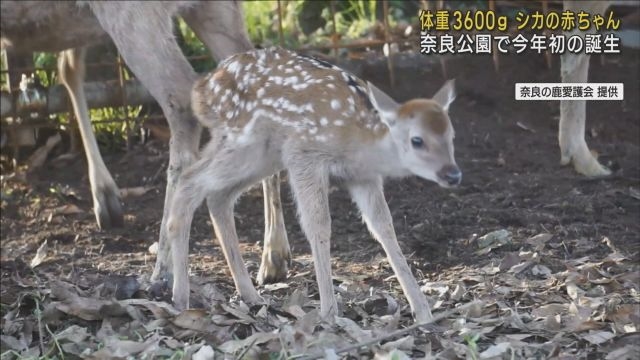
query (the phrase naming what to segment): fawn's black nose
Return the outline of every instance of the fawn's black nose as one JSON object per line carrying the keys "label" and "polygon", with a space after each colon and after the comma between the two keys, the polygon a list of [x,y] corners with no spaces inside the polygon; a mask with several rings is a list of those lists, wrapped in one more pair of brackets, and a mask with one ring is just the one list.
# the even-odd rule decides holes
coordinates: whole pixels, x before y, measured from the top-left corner
{"label": "fawn's black nose", "polygon": [[448,185],[452,186],[459,185],[461,182],[462,177],[462,173],[459,168],[455,165],[445,165],[437,174],[442,180],[446,181]]}

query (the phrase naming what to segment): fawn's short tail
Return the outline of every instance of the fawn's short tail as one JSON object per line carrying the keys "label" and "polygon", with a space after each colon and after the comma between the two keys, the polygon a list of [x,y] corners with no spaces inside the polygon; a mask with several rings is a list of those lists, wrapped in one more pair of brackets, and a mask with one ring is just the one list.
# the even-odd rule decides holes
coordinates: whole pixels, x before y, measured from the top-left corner
{"label": "fawn's short tail", "polygon": [[216,106],[213,106],[214,95],[210,85],[213,83],[213,73],[199,78],[196,82],[195,82],[191,92],[191,106],[194,114],[202,125],[207,128],[213,128],[218,118],[219,120],[219,115],[216,110]]}

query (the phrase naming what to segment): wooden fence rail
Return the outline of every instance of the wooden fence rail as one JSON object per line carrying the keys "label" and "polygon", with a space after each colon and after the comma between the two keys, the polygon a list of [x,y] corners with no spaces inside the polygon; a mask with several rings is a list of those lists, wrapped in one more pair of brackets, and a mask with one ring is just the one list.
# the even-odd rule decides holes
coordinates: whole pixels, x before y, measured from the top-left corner
{"label": "wooden fence rail", "polygon": [[[123,98],[120,86],[117,81],[93,82],[84,84],[88,108],[117,107],[122,105]],[[47,97],[47,103],[38,108],[30,107],[28,111],[35,111],[40,113],[49,114],[71,111],[71,107],[69,97],[67,92],[63,85],[54,85],[46,89]],[[136,80],[131,80],[124,83],[124,94],[126,99],[127,105],[143,105],[156,102],[149,92]],[[0,95],[2,98],[2,106],[0,110],[0,116],[4,118],[9,116],[13,116],[16,110],[16,106],[13,95],[3,90]]]}

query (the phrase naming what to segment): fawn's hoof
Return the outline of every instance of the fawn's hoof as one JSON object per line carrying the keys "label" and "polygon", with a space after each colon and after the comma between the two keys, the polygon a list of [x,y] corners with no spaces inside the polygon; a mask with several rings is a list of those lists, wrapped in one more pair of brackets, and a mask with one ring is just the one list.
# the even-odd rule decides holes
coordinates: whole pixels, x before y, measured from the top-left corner
{"label": "fawn's hoof", "polygon": [[261,285],[278,282],[286,279],[289,265],[291,264],[291,252],[287,247],[286,251],[279,252],[275,251],[269,252],[267,251],[263,252],[262,260],[257,277],[257,281]]}
{"label": "fawn's hoof", "polygon": [[242,294],[240,294],[240,296],[244,302],[250,305],[260,305],[265,304],[267,303],[265,299],[261,296],[260,296],[258,292],[254,290],[254,291],[248,293]]}

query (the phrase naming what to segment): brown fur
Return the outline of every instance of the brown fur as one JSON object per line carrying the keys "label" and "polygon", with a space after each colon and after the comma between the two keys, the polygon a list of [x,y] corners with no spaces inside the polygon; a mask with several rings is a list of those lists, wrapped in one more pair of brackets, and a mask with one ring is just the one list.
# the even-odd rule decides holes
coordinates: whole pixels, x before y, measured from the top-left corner
{"label": "brown fur", "polygon": [[414,116],[419,116],[421,121],[425,124],[427,128],[437,135],[441,135],[445,133],[449,126],[449,121],[444,109],[433,100],[423,99],[414,99],[405,103],[399,108],[398,113],[401,118],[408,119],[416,117]]}

